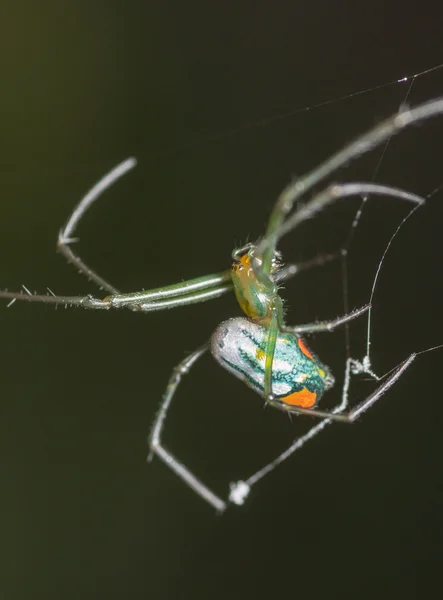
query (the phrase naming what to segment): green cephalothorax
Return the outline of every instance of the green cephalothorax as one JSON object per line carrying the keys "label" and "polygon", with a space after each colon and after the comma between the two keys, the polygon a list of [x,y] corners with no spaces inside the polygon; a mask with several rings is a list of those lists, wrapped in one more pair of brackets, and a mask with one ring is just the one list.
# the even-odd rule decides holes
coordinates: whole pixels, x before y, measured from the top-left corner
{"label": "green cephalothorax", "polygon": [[[250,318],[256,322],[268,325],[272,318],[273,309],[277,311],[279,321],[282,321],[282,316],[281,301],[278,295],[278,288],[271,278],[267,277],[262,280],[257,275],[255,263],[260,266],[261,262],[260,258],[254,255],[255,249],[252,245],[248,252],[236,258],[232,266],[231,275],[237,300],[244,313]],[[274,272],[278,267],[276,261],[273,265]]]}
{"label": "green cephalothorax", "polygon": [[232,278],[237,299],[243,311],[253,322],[265,327],[266,331],[264,339],[264,375],[263,392],[268,401],[272,403],[272,367],[275,348],[278,336],[283,327],[283,304],[278,292],[278,287],[272,277],[279,267],[276,254],[275,253],[271,266],[271,272],[268,274],[262,271],[262,258],[255,246],[251,245],[246,254],[234,253],[235,262],[232,266]]}

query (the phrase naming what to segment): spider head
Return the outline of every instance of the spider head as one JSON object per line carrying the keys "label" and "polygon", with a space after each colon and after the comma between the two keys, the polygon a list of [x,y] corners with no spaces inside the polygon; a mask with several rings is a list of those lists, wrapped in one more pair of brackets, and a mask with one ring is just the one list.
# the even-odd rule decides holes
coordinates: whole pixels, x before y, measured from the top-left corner
{"label": "spider head", "polygon": [[[265,322],[269,319],[271,308],[271,304],[275,299],[278,294],[278,289],[272,279],[268,277],[261,271],[262,261],[262,257],[257,254],[257,246],[250,244],[233,251],[233,261],[231,272],[236,297],[243,311],[248,317],[257,322]],[[279,261],[280,255],[276,253],[272,265],[271,275],[276,272],[280,265]]]}

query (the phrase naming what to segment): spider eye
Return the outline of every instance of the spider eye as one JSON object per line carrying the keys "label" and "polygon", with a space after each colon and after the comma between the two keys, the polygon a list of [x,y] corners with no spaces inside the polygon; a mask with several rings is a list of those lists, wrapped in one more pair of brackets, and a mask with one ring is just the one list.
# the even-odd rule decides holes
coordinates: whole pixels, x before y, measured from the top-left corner
{"label": "spider eye", "polygon": [[249,253],[246,253],[242,255],[235,258],[235,262],[232,265],[232,270],[235,272],[239,272],[243,271],[250,266],[250,260]]}
{"label": "spider eye", "polygon": [[232,265],[231,269],[233,273],[238,273],[243,271],[245,267],[243,263],[239,261],[240,262],[234,262]]}

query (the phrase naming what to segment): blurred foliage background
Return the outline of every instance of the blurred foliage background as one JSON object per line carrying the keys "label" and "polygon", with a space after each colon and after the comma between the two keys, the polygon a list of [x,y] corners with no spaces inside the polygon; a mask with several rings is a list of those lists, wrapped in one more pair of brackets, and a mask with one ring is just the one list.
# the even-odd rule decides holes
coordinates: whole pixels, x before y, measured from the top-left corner
{"label": "blurred foliage background", "polygon": [[[70,294],[97,292],[55,253],[56,234],[77,201],[99,177],[126,156],[137,156],[140,167],[115,185],[88,214],[79,230],[81,255],[105,277],[124,291],[155,287],[227,268],[232,248],[261,234],[276,196],[292,177],[305,172],[350,140],[399,108],[412,81],[393,82],[443,63],[443,51],[437,4],[426,2],[281,2],[161,2],[32,2],[25,0],[0,4],[1,125],[0,152],[0,286]],[[172,367],[207,338],[220,321],[239,313],[233,297],[211,303],[153,315],[84,312],[18,304],[0,307],[1,346],[0,409],[0,591],[3,599],[78,598],[199,598],[276,597],[422,598],[427,569],[438,569],[442,530],[441,430],[439,376],[443,363],[443,351],[423,355],[388,395],[355,426],[333,426],[257,487],[243,508],[233,507],[220,519],[158,461],[146,466],[147,435]],[[164,436],[170,448],[220,493],[228,490],[228,482],[247,476],[282,450],[311,423],[262,409],[261,400],[206,357],[182,385]],[[443,342],[441,264],[442,193],[437,193],[405,226],[389,254],[378,287],[374,311],[373,368],[384,374],[411,353]],[[375,179],[425,195],[442,183],[443,120],[432,120],[391,141]],[[400,202],[378,199],[370,202],[355,236],[349,262],[351,307],[366,303],[378,261],[392,231],[408,211]],[[342,313],[342,288],[339,264],[303,275],[285,286],[289,322],[304,322]],[[328,211],[287,238],[282,246],[285,260],[295,261],[338,249],[346,237],[359,202],[353,199]],[[345,358],[343,333],[310,339],[312,347],[340,378]],[[412,105],[443,93],[443,68],[416,77],[407,100]],[[372,180],[380,151],[337,174],[337,179]],[[365,325],[352,327],[352,353],[360,358],[365,350]],[[351,397],[357,400],[373,388],[356,384]],[[331,406],[340,394],[339,382],[323,406]]]}

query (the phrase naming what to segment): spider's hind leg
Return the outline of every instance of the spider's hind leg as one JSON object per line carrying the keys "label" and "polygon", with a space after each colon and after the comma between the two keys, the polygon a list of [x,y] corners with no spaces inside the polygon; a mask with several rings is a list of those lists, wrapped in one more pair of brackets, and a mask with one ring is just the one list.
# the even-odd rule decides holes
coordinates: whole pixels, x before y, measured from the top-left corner
{"label": "spider's hind leg", "polygon": [[[397,367],[390,374],[379,387],[366,398],[356,406],[346,413],[341,411],[322,411],[315,409],[307,409],[295,407],[287,407],[283,405],[278,408],[285,411],[313,416],[319,418],[350,423],[354,421],[375,404],[402,375],[415,359],[417,354],[413,353]],[[351,373],[366,373],[377,380],[382,380],[371,371],[369,361],[358,362],[353,359],[348,359],[347,364],[347,373],[343,390],[343,395],[347,397],[347,391],[351,377]]]}
{"label": "spider's hind leg", "polygon": [[371,306],[369,303],[351,312],[328,321],[322,321],[294,326],[285,326],[284,329],[285,332],[298,334],[307,333],[332,332],[337,328],[348,323],[369,311]]}
{"label": "spider's hind leg", "polygon": [[193,473],[182,463],[175,458],[165,447],[162,443],[161,436],[170,405],[183,376],[188,373],[191,368],[208,349],[209,345],[206,343],[187,357],[175,367],[171,375],[157,415],[152,428],[149,442],[150,452],[147,461],[151,460],[154,454],[156,455],[168,466],[194,491],[215,508],[218,513],[223,513],[227,506],[225,502],[213,493],[209,488],[193,475]]}
{"label": "spider's hind leg", "polygon": [[313,426],[303,435],[299,437],[285,450],[273,460],[257,471],[247,479],[234,482],[230,484],[231,491],[229,498],[230,502],[239,505],[243,504],[253,485],[270,473],[309,441],[315,437],[327,426],[337,421],[348,422],[353,422],[364,412],[370,408],[401,376],[412,363],[417,355],[412,353],[405,361],[398,366],[384,382],[372,394],[350,411],[345,414],[348,404],[348,394],[351,375],[355,369],[364,369],[359,372],[367,372],[371,375],[376,376],[370,371],[365,371],[365,360],[361,363],[351,358],[346,361],[345,378],[341,403],[329,412],[306,409],[294,409],[289,412],[305,414],[319,418],[320,422]]}

